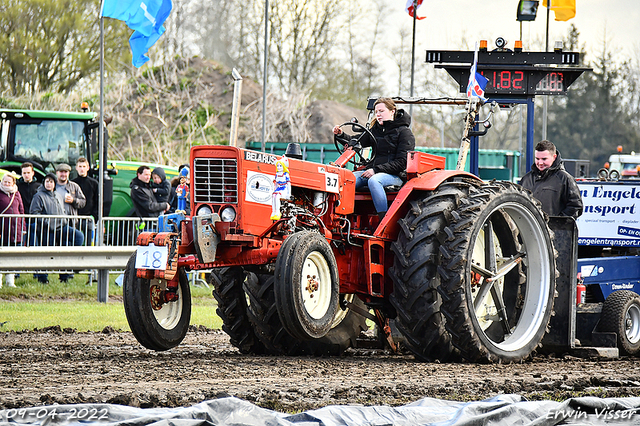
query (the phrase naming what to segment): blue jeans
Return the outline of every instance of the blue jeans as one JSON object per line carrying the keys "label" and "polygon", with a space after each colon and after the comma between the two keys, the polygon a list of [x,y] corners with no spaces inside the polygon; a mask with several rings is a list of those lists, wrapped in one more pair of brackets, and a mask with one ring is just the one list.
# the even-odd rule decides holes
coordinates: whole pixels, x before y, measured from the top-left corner
{"label": "blue jeans", "polygon": [[[84,242],[84,236],[82,232],[68,225],[64,225],[60,230],[49,232],[48,245],[46,241],[41,245],[46,245],[55,246],[58,242],[65,246],[82,246]],[[48,274],[37,273],[32,275],[42,283],[48,282]],[[74,277],[74,273],[70,274],[60,274],[59,278],[61,282],[65,282]]]}
{"label": "blue jeans", "polygon": [[385,186],[391,186],[395,185],[400,186],[403,184],[403,180],[398,176],[380,172],[381,173],[376,173],[370,178],[366,178],[360,177],[365,170],[353,172],[356,177],[356,191],[361,190],[367,187],[369,188],[375,208],[378,213],[386,212],[388,208],[386,193],[384,189]]}

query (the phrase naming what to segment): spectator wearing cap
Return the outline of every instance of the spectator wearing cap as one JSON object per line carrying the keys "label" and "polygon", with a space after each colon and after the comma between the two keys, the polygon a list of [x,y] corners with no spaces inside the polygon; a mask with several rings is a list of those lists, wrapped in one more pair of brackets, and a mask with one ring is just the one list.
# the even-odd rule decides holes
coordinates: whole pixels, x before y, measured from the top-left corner
{"label": "spectator wearing cap", "polygon": [[74,216],[78,216],[78,210],[82,208],[86,205],[86,198],[79,185],[69,180],[69,175],[71,171],[71,167],[65,163],[61,163],[56,168],[57,181],[56,184],[56,192],[63,201],[64,203],[64,210],[67,215]]}

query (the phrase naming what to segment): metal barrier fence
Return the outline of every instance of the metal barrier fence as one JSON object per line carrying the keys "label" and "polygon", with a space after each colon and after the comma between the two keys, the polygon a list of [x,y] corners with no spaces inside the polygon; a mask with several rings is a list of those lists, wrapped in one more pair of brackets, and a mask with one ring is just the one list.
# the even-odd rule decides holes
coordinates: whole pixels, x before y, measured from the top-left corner
{"label": "metal barrier fence", "polygon": [[141,231],[157,231],[158,218],[104,218],[102,224],[104,237],[101,246],[97,242],[98,234],[96,224],[91,216],[21,215],[0,215],[0,271],[11,273],[18,273],[30,271],[47,272],[68,272],[73,270],[104,269],[115,271],[123,270],[129,255],[135,251],[136,239]]}
{"label": "metal barrier fence", "polygon": [[0,215],[0,247],[11,246],[24,246],[28,247],[45,246],[72,246],[93,245],[95,225],[93,218],[88,216],[46,215]]}
{"label": "metal barrier fence", "polygon": [[137,237],[142,232],[157,232],[158,228],[158,218],[124,218],[108,217],[102,219],[102,224],[104,232],[104,236],[103,245],[112,246],[135,246]]}
{"label": "metal barrier fence", "polygon": [[[108,302],[108,292],[109,272],[120,272],[124,269],[131,255],[135,252],[137,236],[143,231],[158,232],[158,218],[104,218],[101,223],[104,237],[102,245],[98,245],[96,227],[92,217],[88,216],[0,215],[0,273],[69,273],[75,271],[84,272],[98,270],[98,302]],[[202,271],[192,271],[189,276],[192,286],[209,287]]]}
{"label": "metal barrier fence", "polygon": [[[29,247],[51,246],[55,247],[74,246],[86,246],[99,245],[97,242],[98,234],[93,217],[89,216],[23,215],[0,215],[0,247],[22,246]],[[158,224],[158,218],[115,218],[109,217],[102,220],[104,238],[102,244],[106,246],[135,246],[137,237],[142,231],[150,231],[157,232]]]}

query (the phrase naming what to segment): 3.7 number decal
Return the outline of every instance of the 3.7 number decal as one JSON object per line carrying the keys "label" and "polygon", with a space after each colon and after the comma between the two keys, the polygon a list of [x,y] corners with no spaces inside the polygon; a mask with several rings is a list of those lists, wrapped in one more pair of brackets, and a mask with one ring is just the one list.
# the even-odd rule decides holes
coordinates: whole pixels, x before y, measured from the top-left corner
{"label": "3.7 number decal", "polygon": [[339,191],[339,175],[334,173],[325,173],[325,189],[327,192],[338,193]]}

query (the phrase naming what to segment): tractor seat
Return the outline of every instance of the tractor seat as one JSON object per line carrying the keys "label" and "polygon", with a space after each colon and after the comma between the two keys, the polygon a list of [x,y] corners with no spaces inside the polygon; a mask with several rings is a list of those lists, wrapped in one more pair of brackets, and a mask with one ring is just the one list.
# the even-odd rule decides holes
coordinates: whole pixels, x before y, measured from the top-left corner
{"label": "tractor seat", "polygon": [[[388,201],[393,201],[397,195],[398,191],[403,187],[399,185],[390,185],[384,187],[387,197]],[[368,189],[365,188],[363,192],[359,190],[355,192],[355,200],[358,201],[366,200],[371,201],[372,199],[371,195]]]}

